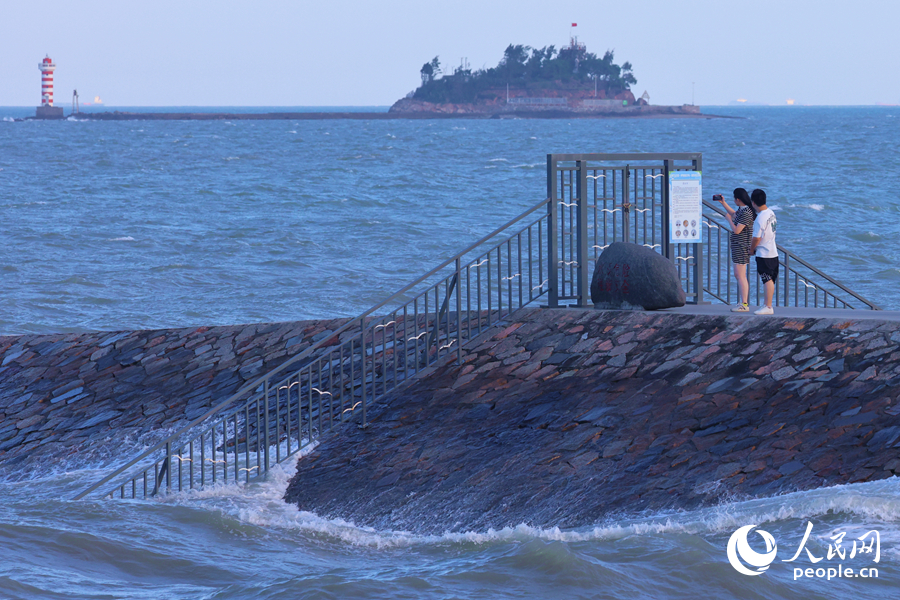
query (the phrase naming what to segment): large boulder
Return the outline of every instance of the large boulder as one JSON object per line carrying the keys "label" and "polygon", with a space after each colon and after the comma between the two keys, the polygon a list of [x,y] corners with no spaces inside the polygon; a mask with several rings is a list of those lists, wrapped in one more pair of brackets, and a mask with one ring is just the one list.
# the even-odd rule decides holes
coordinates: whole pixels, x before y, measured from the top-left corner
{"label": "large boulder", "polygon": [[594,304],[606,308],[626,308],[641,307],[647,310],[653,310],[684,306],[685,296],[676,267],[673,263],[653,250],[638,244],[619,242],[608,245],[597,260],[590,287],[591,299]]}

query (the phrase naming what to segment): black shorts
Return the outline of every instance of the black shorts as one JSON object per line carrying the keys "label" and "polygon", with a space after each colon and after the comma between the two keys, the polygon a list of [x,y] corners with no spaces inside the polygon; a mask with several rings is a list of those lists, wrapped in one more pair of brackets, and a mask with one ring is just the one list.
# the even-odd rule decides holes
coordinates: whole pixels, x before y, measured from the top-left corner
{"label": "black shorts", "polygon": [[770,281],[776,281],[779,273],[779,258],[770,258],[756,257],[757,271],[763,283]]}

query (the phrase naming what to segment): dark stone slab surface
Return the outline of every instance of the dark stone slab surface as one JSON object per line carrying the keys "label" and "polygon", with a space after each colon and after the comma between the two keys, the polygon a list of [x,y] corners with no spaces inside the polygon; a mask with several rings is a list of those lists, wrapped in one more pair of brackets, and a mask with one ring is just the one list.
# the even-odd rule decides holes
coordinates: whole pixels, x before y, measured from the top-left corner
{"label": "dark stone slab surface", "polygon": [[0,336],[0,471],[13,476],[30,464],[48,465],[76,455],[113,456],[122,452],[120,445],[123,439],[151,441],[201,415],[217,403],[225,400],[247,382],[267,372],[342,326],[347,319],[157,330],[46,335]]}
{"label": "dark stone slab surface", "polygon": [[848,315],[839,319],[756,318],[568,309],[525,309],[513,315],[513,319],[466,344],[462,364],[446,363],[370,408],[367,429],[348,424],[302,460],[284,498],[301,509],[367,526],[425,532],[476,530],[520,524],[568,527],[591,525],[611,514],[713,505],[723,501],[891,477],[900,471],[900,323]]}

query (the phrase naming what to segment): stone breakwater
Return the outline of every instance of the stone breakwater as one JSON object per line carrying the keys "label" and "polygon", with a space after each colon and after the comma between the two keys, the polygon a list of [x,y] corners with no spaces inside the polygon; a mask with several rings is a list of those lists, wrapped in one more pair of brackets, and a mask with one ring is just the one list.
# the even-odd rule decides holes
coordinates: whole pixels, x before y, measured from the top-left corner
{"label": "stone breakwater", "polygon": [[26,463],[53,463],[69,456],[87,453],[119,459],[131,458],[119,447],[123,439],[148,441],[197,417],[238,390],[244,384],[274,368],[312,344],[333,334],[347,319],[180,329],[0,337],[0,470],[13,471]]}
{"label": "stone breakwater", "polygon": [[432,532],[500,527],[524,522],[544,526],[577,527],[596,523],[609,514],[710,505],[726,500],[892,477],[900,468],[900,323],[858,319],[802,319],[693,316],[637,312],[527,309],[513,315],[513,320],[467,344],[461,365],[446,363],[369,409],[369,427],[347,426],[300,461],[285,498],[302,509],[372,527]]}
{"label": "stone breakwater", "polygon": [[[418,106],[399,112],[392,108],[390,112],[323,112],[235,113],[167,113],[145,112],[86,112],[68,115],[68,119],[91,121],[129,121],[133,120],[182,121],[291,120],[295,121],[316,120],[345,120],[454,119],[525,118],[549,119],[554,118],[568,119],[577,118],[666,118],[670,117],[711,119],[716,118],[735,118],[700,113],[699,107],[637,107],[607,110],[594,110],[524,109],[497,111],[471,109],[460,105],[434,105],[435,109]],[[35,118],[18,119],[24,121]]]}

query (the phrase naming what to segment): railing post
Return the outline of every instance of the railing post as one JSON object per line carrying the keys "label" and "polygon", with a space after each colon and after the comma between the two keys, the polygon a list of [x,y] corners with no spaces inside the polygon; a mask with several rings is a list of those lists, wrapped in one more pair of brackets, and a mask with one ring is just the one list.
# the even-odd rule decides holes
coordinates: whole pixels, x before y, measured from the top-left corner
{"label": "railing post", "polygon": [[[265,396],[264,409],[265,410],[264,421],[265,432],[264,437],[264,442],[265,446],[264,451],[264,469],[267,473],[270,467],[270,449],[269,426],[269,378],[267,377],[264,383],[264,392]],[[321,412],[321,405],[320,407],[320,414]],[[259,434],[257,432],[257,439]]]}
{"label": "railing post", "polygon": [[[704,290],[703,283],[704,278],[703,257],[703,243],[702,242],[694,244],[694,279],[693,283],[695,290],[695,304],[704,304],[703,294]],[[695,171],[702,173],[702,157],[698,155],[693,161],[693,167]],[[702,192],[701,194],[701,223],[698,223],[699,231],[702,240],[703,233],[702,220]],[[707,231],[707,239],[710,235]]]}
{"label": "railing post", "polygon": [[661,248],[663,256],[670,260],[673,260],[671,245],[670,230],[670,181],[671,161],[668,159],[663,159],[663,170],[664,174],[662,196],[663,200],[662,215],[662,233]]}
{"label": "railing post", "polygon": [[630,210],[631,206],[630,199],[630,165],[626,165],[623,170],[622,179],[622,203],[621,207],[622,215],[623,239],[624,243],[630,243],[631,239],[630,224]]}
{"label": "railing post", "polygon": [[703,295],[703,277],[704,273],[703,264],[703,242],[694,244],[694,269],[693,286],[695,290],[695,300],[696,304],[704,304]]}
{"label": "railing post", "polygon": [[[455,262],[456,274],[455,278],[456,284],[456,310],[457,314],[456,318],[457,338],[457,366],[462,363],[461,357],[462,335],[462,328],[461,311],[462,307],[461,302],[461,290],[462,286],[461,275],[461,260],[458,256]],[[449,338],[449,325],[448,327],[448,340]]]}
{"label": "railing post", "polygon": [[789,306],[789,296],[790,264],[789,259],[790,255],[785,251],[784,270],[784,293],[783,306]]}
{"label": "railing post", "polygon": [[548,308],[555,308],[559,307],[558,274],[558,249],[559,245],[558,220],[558,200],[556,196],[557,176],[556,161],[551,153],[547,155],[547,187],[548,209],[548,254],[547,258],[548,264]]}
{"label": "railing post", "polygon": [[172,455],[171,442],[167,442],[166,445],[166,488],[167,492],[171,490],[171,465]]}
{"label": "railing post", "polygon": [[591,307],[590,296],[590,275],[588,265],[589,260],[588,239],[587,165],[586,161],[577,161],[577,176],[576,189],[577,217],[576,221],[577,233],[577,270],[577,281],[578,307]]}
{"label": "railing post", "polygon": [[[366,364],[365,327],[365,317],[360,317],[360,331],[361,370],[362,418],[362,428],[367,427],[366,418],[366,409],[367,405],[366,394]],[[375,349],[373,340],[373,395],[374,393],[374,355]],[[427,325],[427,306],[426,308],[426,327]]]}

